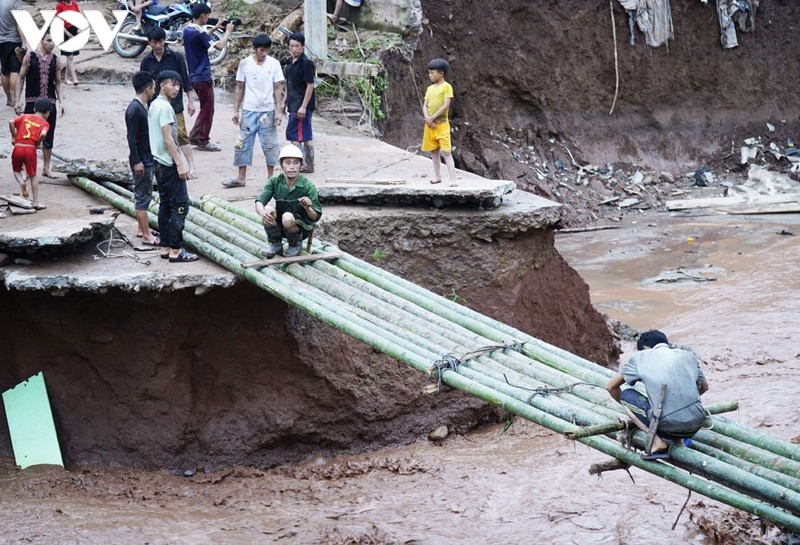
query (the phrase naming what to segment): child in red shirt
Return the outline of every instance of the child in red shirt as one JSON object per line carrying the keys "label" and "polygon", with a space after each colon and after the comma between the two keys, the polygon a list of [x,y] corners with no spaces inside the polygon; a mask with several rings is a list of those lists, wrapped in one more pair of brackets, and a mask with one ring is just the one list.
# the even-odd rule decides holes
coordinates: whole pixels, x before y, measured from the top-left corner
{"label": "child in red shirt", "polygon": [[21,192],[24,199],[29,196],[26,185],[26,181],[21,171],[25,165],[27,177],[31,183],[32,201],[33,209],[42,210],[47,206],[39,202],[38,181],[36,177],[37,169],[37,158],[36,151],[47,134],[49,127],[47,120],[51,110],[52,104],[48,98],[38,98],[34,104],[35,114],[23,114],[8,122],[14,145],[12,156],[12,168],[14,176],[21,188]]}

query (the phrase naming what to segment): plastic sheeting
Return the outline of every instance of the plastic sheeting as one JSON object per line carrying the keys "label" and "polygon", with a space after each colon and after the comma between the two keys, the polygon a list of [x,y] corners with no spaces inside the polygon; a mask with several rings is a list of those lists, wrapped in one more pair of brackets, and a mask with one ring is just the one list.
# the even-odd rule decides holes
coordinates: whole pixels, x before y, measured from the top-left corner
{"label": "plastic sheeting", "polygon": [[23,468],[41,464],[52,464],[64,467],[43,375],[41,372],[2,394],[16,464]]}

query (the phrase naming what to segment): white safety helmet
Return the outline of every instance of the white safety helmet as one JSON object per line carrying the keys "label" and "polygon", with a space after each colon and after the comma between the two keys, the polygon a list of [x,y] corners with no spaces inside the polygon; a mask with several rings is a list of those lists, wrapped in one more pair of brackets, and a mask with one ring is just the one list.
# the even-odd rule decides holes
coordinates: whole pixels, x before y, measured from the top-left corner
{"label": "white safety helmet", "polygon": [[285,146],[280,150],[279,157],[279,162],[286,158],[296,158],[302,161],[304,158],[302,151],[296,146],[291,144]]}

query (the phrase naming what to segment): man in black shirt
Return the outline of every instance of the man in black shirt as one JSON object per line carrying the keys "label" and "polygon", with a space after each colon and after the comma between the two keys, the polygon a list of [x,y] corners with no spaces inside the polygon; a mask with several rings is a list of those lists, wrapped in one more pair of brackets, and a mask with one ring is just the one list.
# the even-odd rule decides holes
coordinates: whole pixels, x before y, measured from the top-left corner
{"label": "man in black shirt", "polygon": [[[181,86],[186,95],[187,103],[186,109],[191,117],[195,114],[195,104],[193,96],[193,89],[189,77],[185,57],[181,52],[171,50],[165,43],[166,33],[161,27],[155,27],[148,32],[148,40],[151,50],[141,61],[140,70],[150,72],[156,81],[161,71],[172,70],[180,74],[182,79]],[[190,179],[196,178],[193,157],[184,115],[183,93],[179,93],[177,97],[170,101],[176,114],[178,130],[178,141],[181,149],[188,162]]]}
{"label": "man in black shirt", "polygon": [[294,32],[289,37],[289,49],[291,56],[284,69],[287,88],[287,92],[284,99],[284,107],[288,109],[288,122],[286,132],[286,139],[298,146],[302,145],[305,157],[305,164],[300,172],[305,173],[314,173],[314,155],[312,125],[312,114],[315,107],[314,85],[315,75],[315,67],[313,62],[305,55],[304,50],[305,36],[299,32]]}
{"label": "man in black shirt", "polygon": [[125,118],[129,151],[129,159],[134,181],[134,205],[138,228],[137,236],[142,238],[142,244],[150,246],[157,246],[161,243],[150,231],[148,217],[148,211],[151,201],[153,186],[153,157],[150,148],[148,122],[148,104],[155,94],[154,80],[149,72],[140,71],[133,74],[132,81],[136,96],[131,102],[125,112]]}

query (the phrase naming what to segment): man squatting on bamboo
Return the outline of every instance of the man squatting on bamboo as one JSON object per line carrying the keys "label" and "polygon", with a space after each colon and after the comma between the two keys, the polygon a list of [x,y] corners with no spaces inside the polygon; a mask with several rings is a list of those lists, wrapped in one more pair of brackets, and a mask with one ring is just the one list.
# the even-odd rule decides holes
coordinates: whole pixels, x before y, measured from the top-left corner
{"label": "man squatting on bamboo", "polygon": [[[262,254],[268,258],[283,254],[282,237],[286,237],[289,244],[285,256],[292,257],[300,254],[302,241],[308,237],[322,214],[316,187],[309,179],[300,174],[304,154],[297,146],[290,144],[280,149],[279,162],[282,172],[269,178],[261,194],[256,198],[255,208],[263,223],[270,245]],[[267,205],[274,197],[276,206]]]}
{"label": "man squatting on bamboo", "polygon": [[[655,329],[641,334],[637,344],[637,351],[623,367],[607,383],[606,388],[612,397],[623,405],[627,414],[638,428],[647,433],[656,407],[651,406],[651,400],[656,399],[663,385],[667,385],[661,407],[661,415],[650,452],[642,453],[642,459],[661,459],[668,458],[669,443],[690,438],[702,427],[706,414],[699,397],[710,388],[700,367],[699,360],[693,352],[670,345],[665,334]],[[633,387],[639,380],[643,383],[647,392],[647,397],[633,388],[620,389],[623,384]]]}

